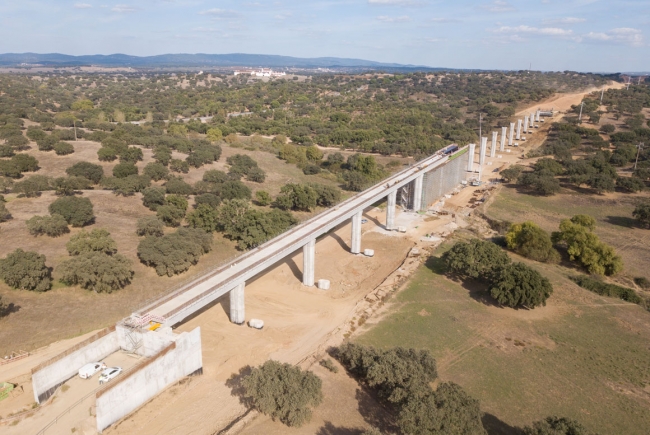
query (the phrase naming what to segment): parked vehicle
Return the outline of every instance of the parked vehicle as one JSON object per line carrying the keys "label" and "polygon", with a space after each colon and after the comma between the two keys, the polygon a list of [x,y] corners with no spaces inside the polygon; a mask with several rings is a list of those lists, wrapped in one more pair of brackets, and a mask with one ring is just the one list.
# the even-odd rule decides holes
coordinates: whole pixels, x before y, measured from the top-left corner
{"label": "parked vehicle", "polygon": [[99,362],[93,362],[87,364],[80,368],[78,373],[80,378],[84,379],[88,379],[92,377],[96,373],[99,371],[107,368],[106,364]]}
{"label": "parked vehicle", "polygon": [[120,367],[110,367],[112,368],[105,369],[102,373],[99,379],[99,383],[100,385],[105,383],[109,381],[117,376],[121,373],[123,369]]}

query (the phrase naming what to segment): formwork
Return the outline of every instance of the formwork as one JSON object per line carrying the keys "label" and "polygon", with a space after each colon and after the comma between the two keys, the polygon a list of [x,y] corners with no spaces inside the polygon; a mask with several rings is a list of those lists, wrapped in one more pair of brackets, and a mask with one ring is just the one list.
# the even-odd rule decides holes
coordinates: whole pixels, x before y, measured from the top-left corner
{"label": "formwork", "polygon": [[[442,166],[425,173],[423,177],[422,199],[421,204],[422,209],[425,210],[432,204],[438,200],[443,196],[454,190],[466,177],[466,172],[469,156],[468,149],[464,148],[459,151],[450,157],[450,161]],[[413,203],[411,200],[411,208]]]}

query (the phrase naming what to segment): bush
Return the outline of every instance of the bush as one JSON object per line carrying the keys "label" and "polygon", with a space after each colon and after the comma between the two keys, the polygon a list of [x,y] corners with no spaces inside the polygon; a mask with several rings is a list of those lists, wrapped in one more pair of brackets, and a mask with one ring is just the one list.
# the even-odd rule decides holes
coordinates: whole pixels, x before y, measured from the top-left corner
{"label": "bush", "polygon": [[124,178],[109,177],[102,179],[101,184],[105,189],[112,190],[117,195],[126,196],[130,196],[137,192],[141,192],[151,185],[151,181],[148,176],[140,175],[130,175]]}
{"label": "bush", "polygon": [[514,263],[514,264],[501,268],[496,275],[489,289],[491,295],[499,304],[511,307],[523,307],[531,309],[541,305],[546,305],[546,301],[551,294],[553,289],[548,279],[544,277],[535,270],[523,263]]}
{"label": "bush", "polygon": [[109,162],[113,161],[117,159],[117,152],[112,148],[105,147],[101,147],[97,152],[99,160]]}
{"label": "bush", "polygon": [[553,244],[548,233],[532,222],[528,221],[520,224],[513,224],[505,236],[508,249],[510,249],[525,257],[536,261],[558,263],[560,259],[559,253],[553,248]]}
{"label": "bush", "polygon": [[75,150],[73,145],[67,142],[59,142],[54,146],[54,150],[57,155],[68,155],[74,153]]}
{"label": "bush", "polygon": [[634,177],[620,177],[616,179],[616,186],[617,186],[627,191],[635,193],[645,190],[645,183],[641,179]]}
{"label": "bush", "polygon": [[5,282],[9,286],[15,289],[25,289],[40,292],[48,290],[51,285],[51,270],[45,265],[46,257],[35,252],[27,252],[20,249],[16,249],[5,258],[0,260],[0,276]]}
{"label": "bush", "polygon": [[252,168],[247,172],[246,176],[246,180],[253,182],[262,183],[265,181],[266,175],[265,171],[264,171],[260,168]]}
{"label": "bush", "polygon": [[155,268],[158,275],[164,275],[171,276],[187,271],[191,265],[196,264],[201,256],[211,250],[212,235],[200,229],[180,228],[176,232],[159,237],[148,236],[139,243],[137,252],[140,259],[144,264]]}
{"label": "bush", "polygon": [[134,164],[139,161],[143,161],[143,151],[138,147],[134,147],[132,146],[121,152],[119,156],[120,158],[120,162],[125,163],[132,163]]}
{"label": "bush", "polygon": [[166,166],[160,163],[156,162],[152,162],[147,164],[144,168],[143,173],[150,178],[155,181],[166,179],[169,175],[169,171]]}
{"label": "bush", "polygon": [[254,407],[262,413],[280,421],[289,427],[299,427],[311,420],[312,408],[318,406],[323,400],[321,380],[311,372],[302,370],[298,367],[270,360],[259,367],[253,368],[250,374],[242,380],[242,384]]}
{"label": "bush", "polygon": [[12,147],[8,145],[0,145],[0,158],[9,157],[11,157],[15,155],[14,151]]}
{"label": "bush", "polygon": [[471,397],[457,384],[451,382],[438,385],[437,389],[422,397],[410,397],[406,404],[399,410],[398,425],[403,434],[416,435],[442,434],[484,435],[488,435],[481,422],[482,413],[480,410],[479,401]]}
{"label": "bush", "polygon": [[271,204],[272,202],[272,198],[270,194],[268,192],[260,190],[261,191],[256,191],[255,196],[256,201],[258,205],[263,206],[267,206]]}
{"label": "bush", "polygon": [[110,237],[110,233],[104,229],[94,229],[90,232],[83,230],[77,234],[72,236],[70,240],[66,244],[66,248],[71,256],[78,255],[89,252],[100,252],[109,255],[115,254],[117,251],[117,243]]}
{"label": "bush", "polygon": [[124,287],[129,284],[134,273],[131,269],[132,262],[121,254],[108,255],[105,253],[93,250],[94,251],[86,251],[67,260],[63,261],[57,269],[61,275],[61,281],[68,285],[79,285],[83,288],[97,292],[111,293],[113,291]]}
{"label": "bush", "polygon": [[599,239],[592,231],[594,223],[593,218],[583,215],[576,215],[571,220],[567,219],[560,222],[560,231],[552,234],[553,243],[565,245],[571,261],[578,261],[589,273],[603,275],[613,275],[619,272],[623,266],[621,258],[617,255],[612,247],[600,241]]}
{"label": "bush", "polygon": [[84,177],[79,177],[74,176],[70,177],[60,177],[53,180],[52,185],[57,195],[72,195],[78,192],[83,190],[92,189],[92,182]]}
{"label": "bush", "polygon": [[3,201],[0,201],[0,224],[1,222],[5,222],[8,220],[12,218],[12,217],[9,211],[7,210],[5,205]]}
{"label": "bush", "polygon": [[609,134],[614,132],[616,128],[615,127],[614,125],[610,124],[606,124],[602,126],[601,125],[600,131],[606,134]]}
{"label": "bush", "polygon": [[635,284],[645,290],[650,289],[650,280],[644,277],[635,277],[634,280]]}
{"label": "bush", "polygon": [[207,170],[203,175],[202,180],[209,183],[222,184],[231,179],[228,176],[225,172],[217,170]]}
{"label": "bush", "polygon": [[319,362],[320,365],[328,370],[333,373],[338,373],[338,368],[331,359],[327,358],[323,359],[322,358]]}
{"label": "bush", "polygon": [[70,167],[66,169],[66,173],[70,176],[75,176],[84,177],[96,184],[100,182],[104,175],[104,172],[102,166],[94,164],[87,162],[79,162]]}
{"label": "bush", "polygon": [[190,195],[194,193],[194,190],[192,186],[184,181],[181,177],[173,177],[167,181],[164,185],[167,193],[171,194],[186,195]]}
{"label": "bush", "polygon": [[138,219],[136,232],[138,236],[154,236],[159,237],[164,235],[164,225],[162,221],[155,216],[149,216]]}
{"label": "bush", "polygon": [[581,287],[593,292],[602,296],[615,297],[632,303],[639,304],[642,302],[641,297],[632,289],[612,284],[606,283],[600,280],[585,276],[570,277],[575,282]]}
{"label": "bush", "polygon": [[34,216],[26,222],[29,233],[35,236],[42,235],[44,234],[51,237],[57,237],[69,232],[68,224],[62,216],[57,214],[54,214],[50,216]]}
{"label": "bush", "polygon": [[321,170],[320,166],[312,164],[309,164],[303,168],[303,173],[306,175],[311,175],[318,174],[322,171]]}
{"label": "bush", "polygon": [[539,421],[533,423],[532,427],[525,427],[523,430],[523,435],[596,435],[588,430],[577,421],[566,418],[559,418],[554,416],[550,416],[543,420]]}
{"label": "bush", "polygon": [[169,163],[169,167],[172,172],[184,173],[188,173],[189,171],[189,165],[187,161],[185,161],[177,159],[171,159]]}
{"label": "bush", "polygon": [[22,194],[28,197],[35,197],[39,196],[40,192],[45,191],[53,189],[50,184],[51,181],[49,177],[44,176],[40,175],[33,175],[28,178],[22,181],[16,183],[13,187],[13,192]]}
{"label": "bush", "polygon": [[51,215],[58,214],[62,216],[66,221],[74,227],[80,227],[92,223],[95,217],[93,213],[93,206],[90,200],[86,198],[71,196],[67,196],[65,197],[59,198],[49,205],[49,211]]}
{"label": "bush", "polygon": [[503,250],[493,243],[477,239],[473,239],[468,242],[458,242],[448,251],[443,254],[442,258],[446,266],[448,272],[467,278],[479,279],[490,281],[497,270],[510,264],[511,260]]}
{"label": "bush", "polygon": [[149,187],[144,189],[142,193],[142,197],[143,205],[153,211],[157,211],[158,207],[165,204],[165,197],[166,189],[161,187]]}
{"label": "bush", "polygon": [[632,215],[636,220],[639,225],[644,228],[650,228],[650,201],[643,201],[636,205]]}
{"label": "bush", "polygon": [[37,159],[30,155],[26,154],[17,154],[12,157],[10,161],[14,163],[20,172],[31,172],[39,170]]}
{"label": "bush", "polygon": [[118,163],[113,169],[113,176],[117,178],[125,178],[131,175],[138,175],[138,169],[133,163],[129,162],[124,162],[122,163]]}
{"label": "bush", "polygon": [[13,178],[21,178],[21,171],[17,164],[12,160],[0,160],[0,175]]}
{"label": "bush", "polygon": [[561,189],[559,181],[555,178],[553,174],[547,171],[542,171],[540,172],[527,172],[518,177],[518,184],[536,193],[546,196],[550,196],[558,193]]}

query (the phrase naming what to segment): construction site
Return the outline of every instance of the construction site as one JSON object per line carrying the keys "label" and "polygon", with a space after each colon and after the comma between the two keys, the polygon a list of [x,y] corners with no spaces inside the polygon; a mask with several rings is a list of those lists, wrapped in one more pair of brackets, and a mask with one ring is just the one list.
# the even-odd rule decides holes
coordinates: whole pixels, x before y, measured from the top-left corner
{"label": "construction site", "polygon": [[[17,380],[0,400],[0,412],[35,402],[34,407],[2,419],[3,433],[130,433],[145,426],[150,428],[139,433],[217,433],[225,427],[235,430],[246,423],[249,411],[234,398],[226,385],[229,377],[244,366],[258,364],[270,358],[293,364],[313,364],[328,346],[339,343],[353,332],[351,319],[371,316],[390,293],[395,292],[421,261],[421,256],[466,222],[475,207],[486,200],[499,181],[498,171],[517,161],[521,154],[516,143],[544,129],[543,118],[554,112],[538,110],[515,123],[493,134],[488,147],[488,137],[483,137],[480,144],[463,147],[452,145],[329,209],[193,281],[172,289],[111,327],[55,344],[33,355],[21,355],[0,367],[0,379]],[[83,381],[76,376],[81,367],[95,361],[124,368],[122,374],[98,388],[95,378]],[[170,428],[168,420],[158,418],[172,405],[178,420]],[[188,383],[177,398],[175,392],[162,403],[156,398],[169,395],[172,388]]]}

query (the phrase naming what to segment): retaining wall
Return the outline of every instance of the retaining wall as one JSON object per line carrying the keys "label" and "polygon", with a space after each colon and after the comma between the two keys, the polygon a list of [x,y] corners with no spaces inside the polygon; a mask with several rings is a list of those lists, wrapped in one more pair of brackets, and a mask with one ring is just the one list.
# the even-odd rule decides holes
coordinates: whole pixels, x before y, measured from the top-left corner
{"label": "retaining wall", "polygon": [[97,430],[101,431],[137,409],[159,393],[163,389],[182,378],[189,375],[202,373],[202,357],[200,328],[173,336],[174,341],[152,357],[141,362],[127,373],[106,384],[96,395],[96,408]]}
{"label": "retaining wall", "polygon": [[469,155],[466,148],[453,155],[448,163],[424,174],[421,205],[424,211],[432,204],[455,189],[462,181],[466,179],[466,171]]}
{"label": "retaining wall", "polygon": [[171,344],[175,339],[176,334],[172,332],[171,328],[160,328],[156,331],[142,330],[133,330],[118,324],[116,330],[120,347],[128,352],[132,352],[145,357],[152,357]]}
{"label": "retaining wall", "polygon": [[114,325],[97,333],[60,354],[40,364],[32,369],[32,379],[35,401],[39,403],[52,395],[58,386],[76,375],[81,367],[90,362],[100,361],[120,348]]}

